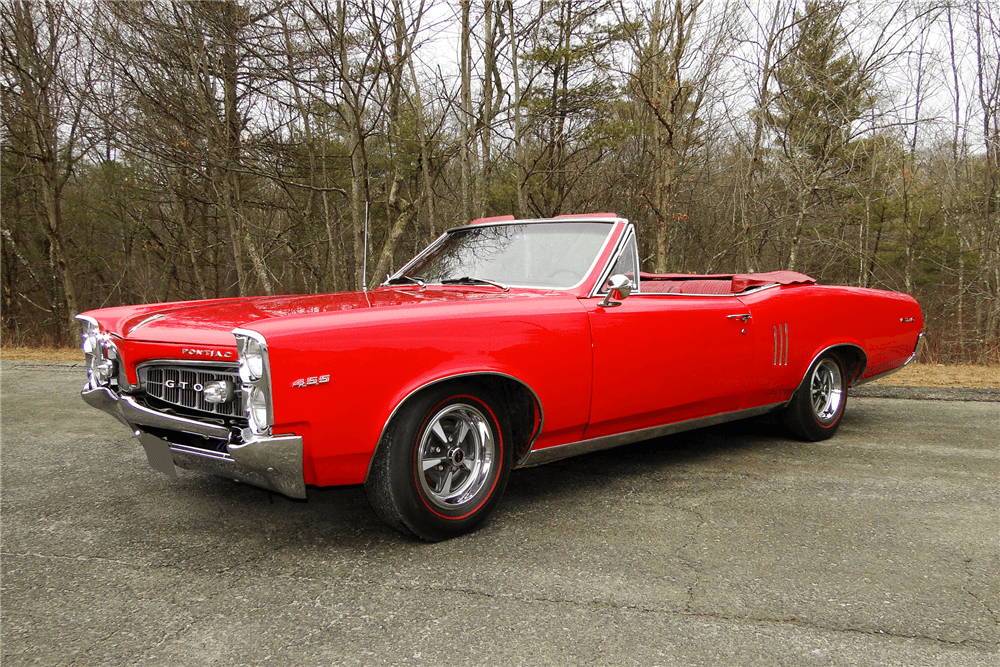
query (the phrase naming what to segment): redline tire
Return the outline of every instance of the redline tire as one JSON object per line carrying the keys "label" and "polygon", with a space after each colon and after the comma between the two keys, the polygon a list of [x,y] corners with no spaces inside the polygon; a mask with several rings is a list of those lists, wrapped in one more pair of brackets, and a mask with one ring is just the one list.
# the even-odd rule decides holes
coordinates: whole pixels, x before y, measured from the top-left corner
{"label": "redline tire", "polygon": [[428,541],[439,541],[472,531],[494,512],[506,487],[512,460],[511,445],[506,438],[510,431],[503,407],[488,390],[468,382],[451,382],[428,390],[405,405],[393,422],[378,450],[365,489],[373,509],[390,526]]}

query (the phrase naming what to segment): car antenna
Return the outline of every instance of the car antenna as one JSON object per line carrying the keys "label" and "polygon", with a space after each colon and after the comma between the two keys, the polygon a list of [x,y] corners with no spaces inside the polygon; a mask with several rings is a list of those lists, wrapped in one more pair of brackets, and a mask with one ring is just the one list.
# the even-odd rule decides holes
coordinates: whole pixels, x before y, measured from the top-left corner
{"label": "car antenna", "polygon": [[368,239],[369,213],[369,202],[365,201],[365,208],[364,232],[363,267],[363,276],[362,291],[367,292],[367,261]]}

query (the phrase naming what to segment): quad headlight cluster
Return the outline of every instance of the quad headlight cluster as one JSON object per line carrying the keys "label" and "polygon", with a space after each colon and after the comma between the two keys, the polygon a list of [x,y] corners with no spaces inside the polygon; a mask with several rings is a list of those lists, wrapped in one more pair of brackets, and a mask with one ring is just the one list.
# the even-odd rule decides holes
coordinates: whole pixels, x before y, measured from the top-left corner
{"label": "quad headlight cluster", "polygon": [[90,389],[97,389],[102,387],[111,388],[118,381],[119,355],[117,349],[108,334],[102,333],[96,320],[86,316],[76,316],[81,323],[82,329],[81,337]]}
{"label": "quad headlight cluster", "polygon": [[266,342],[262,335],[256,332],[238,329],[233,331],[237,341],[239,378],[242,392],[245,398],[244,404],[251,430],[256,434],[269,434],[274,423],[270,387],[270,373]]}

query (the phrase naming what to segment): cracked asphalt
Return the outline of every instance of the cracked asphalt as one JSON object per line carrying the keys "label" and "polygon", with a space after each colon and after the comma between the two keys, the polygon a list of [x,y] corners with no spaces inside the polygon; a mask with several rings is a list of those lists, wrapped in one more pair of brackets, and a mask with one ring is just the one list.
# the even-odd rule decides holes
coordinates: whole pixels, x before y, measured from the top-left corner
{"label": "cracked asphalt", "polygon": [[499,512],[479,532],[443,544],[422,544],[402,538],[376,520],[360,487],[309,490],[309,502],[294,502],[245,485],[184,471],[176,483],[149,468],[141,448],[120,424],[79,400],[82,371],[77,364],[2,362],[0,529],[0,661],[4,665],[614,665],[997,665],[1000,638],[1000,402],[851,398],[840,433],[831,441],[806,445],[786,438],[767,422],[745,422],[673,436],[514,473]]}

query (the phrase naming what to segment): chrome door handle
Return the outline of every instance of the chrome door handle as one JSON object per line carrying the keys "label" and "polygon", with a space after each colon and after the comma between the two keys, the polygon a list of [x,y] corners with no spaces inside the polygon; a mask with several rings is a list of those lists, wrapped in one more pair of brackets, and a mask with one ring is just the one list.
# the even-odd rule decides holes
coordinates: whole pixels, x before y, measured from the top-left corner
{"label": "chrome door handle", "polygon": [[752,314],[733,314],[727,315],[727,319],[740,318],[743,323],[745,323],[752,318]]}

